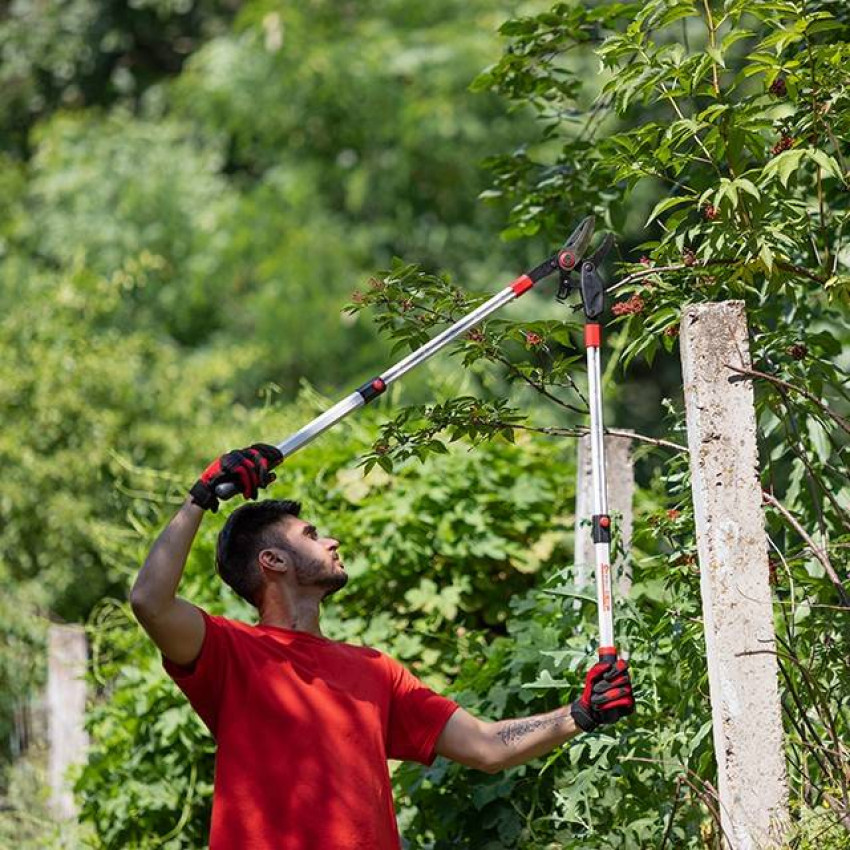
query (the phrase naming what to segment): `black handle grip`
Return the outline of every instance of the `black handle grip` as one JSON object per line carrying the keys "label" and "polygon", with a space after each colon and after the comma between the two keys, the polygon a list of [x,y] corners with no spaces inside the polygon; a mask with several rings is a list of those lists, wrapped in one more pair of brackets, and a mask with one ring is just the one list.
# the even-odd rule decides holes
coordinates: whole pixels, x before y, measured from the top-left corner
{"label": "black handle grip", "polygon": [[227,482],[216,485],[215,489],[215,493],[218,499],[223,500],[227,500],[231,498],[239,492],[237,488],[234,484]]}

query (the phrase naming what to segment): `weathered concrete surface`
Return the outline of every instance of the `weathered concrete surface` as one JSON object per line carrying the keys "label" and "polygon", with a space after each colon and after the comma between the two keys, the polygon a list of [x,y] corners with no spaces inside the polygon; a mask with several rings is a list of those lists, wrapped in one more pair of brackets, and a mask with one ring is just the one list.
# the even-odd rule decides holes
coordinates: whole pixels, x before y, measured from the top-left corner
{"label": "weathered concrete surface", "polygon": [[[605,435],[604,440],[606,467],[608,505],[614,530],[619,533],[621,546],[617,551],[612,551],[612,565],[616,579],[616,595],[626,596],[631,586],[631,563],[628,557],[633,528],[634,466],[631,454],[632,440],[621,436]],[[584,590],[594,585],[595,558],[590,525],[593,509],[593,496],[591,466],[591,442],[588,434],[581,437],[578,442],[575,530],[575,572],[577,589]]]}
{"label": "weathered concrete surface", "polygon": [[49,750],[48,776],[51,793],[49,804],[52,815],[58,819],[75,818],[76,810],[71,784],[67,778],[67,769],[85,762],[88,745],[88,737],[84,727],[86,688],[87,641],[83,629],[77,626],[53,625],[49,628],[48,643],[47,719]]}
{"label": "weathered concrete surface", "polygon": [[693,305],[684,311],[681,324],[681,353],[701,581],[701,588],[722,823],[728,847],[738,850],[759,850],[779,844],[787,821],[787,785],[782,733],[767,552],[758,466],[752,384],[725,366],[751,367],[743,302]]}

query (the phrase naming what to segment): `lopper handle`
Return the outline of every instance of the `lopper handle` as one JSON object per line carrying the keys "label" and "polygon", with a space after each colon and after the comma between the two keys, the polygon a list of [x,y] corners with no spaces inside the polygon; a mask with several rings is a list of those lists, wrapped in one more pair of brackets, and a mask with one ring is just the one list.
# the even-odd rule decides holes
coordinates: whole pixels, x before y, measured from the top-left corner
{"label": "lopper handle", "polygon": [[[217,485],[214,489],[215,494],[219,500],[228,500],[239,492],[238,488],[233,483],[225,482]],[[274,476],[272,476],[264,482],[266,483],[260,485],[263,487],[267,486],[275,480]]]}
{"label": "lopper handle", "polygon": [[219,484],[215,488],[215,493],[218,499],[223,500],[227,500],[231,498],[239,492],[236,486],[228,482]]}

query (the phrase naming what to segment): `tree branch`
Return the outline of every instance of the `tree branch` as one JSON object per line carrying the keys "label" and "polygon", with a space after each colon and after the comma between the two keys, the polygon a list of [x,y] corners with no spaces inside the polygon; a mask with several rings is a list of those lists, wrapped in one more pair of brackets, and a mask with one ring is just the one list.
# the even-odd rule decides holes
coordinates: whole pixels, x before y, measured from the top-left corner
{"label": "tree branch", "polygon": [[[742,264],[741,260],[733,258],[720,258],[708,260],[698,261],[689,266],[684,263],[678,263],[650,268],[632,273],[621,279],[607,288],[607,292],[612,292],[635,281],[657,274],[675,271],[679,271],[689,268],[699,269],[722,265],[731,265]],[[776,267],[822,284],[826,283],[827,278],[801,266],[794,264],[780,261],[775,263]]]}
{"label": "tree branch", "polygon": [[850,598],[840,578],[832,565],[827,553],[817,546],[809,535],[798,521],[782,503],[771,494],[765,491],[761,491],[764,501],[776,508],[785,519],[797,532],[806,543],[824,568],[830,580],[836,588],[843,607],[850,608]]}
{"label": "tree branch", "polygon": [[800,394],[815,404],[839,425],[846,433],[850,434],[850,422],[834,412],[818,398],[803,388],[783,380],[773,375],[755,369],[739,367],[729,364],[723,364],[731,370],[752,377],[762,378],[783,388]]}
{"label": "tree branch", "polygon": [[[497,420],[491,424],[500,427],[523,430],[550,436],[570,436],[577,437],[584,436],[590,433],[590,429],[585,427],[571,428],[564,428],[545,426],[536,426],[504,422]],[[606,428],[603,432],[607,435],[626,439],[630,439],[659,447],[667,448],[679,452],[688,452],[688,448],[674,442],[652,437],[628,430]]]}

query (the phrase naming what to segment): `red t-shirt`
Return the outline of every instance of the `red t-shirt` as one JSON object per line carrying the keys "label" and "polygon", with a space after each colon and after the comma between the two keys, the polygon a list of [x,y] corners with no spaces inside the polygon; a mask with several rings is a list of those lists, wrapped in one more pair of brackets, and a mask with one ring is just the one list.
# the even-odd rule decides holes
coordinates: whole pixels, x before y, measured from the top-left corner
{"label": "red t-shirt", "polygon": [[435,743],[457,704],[431,691],[398,663],[378,651],[274,626],[255,626],[203,613],[207,629],[199,658],[188,668],[164,660],[165,669],[185,694],[217,741],[210,850],[399,850],[400,845],[386,759],[412,760],[427,764],[433,762]]}

